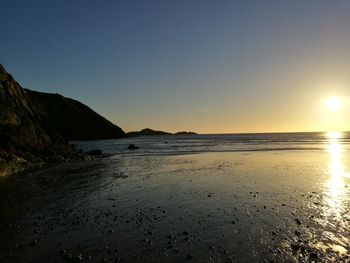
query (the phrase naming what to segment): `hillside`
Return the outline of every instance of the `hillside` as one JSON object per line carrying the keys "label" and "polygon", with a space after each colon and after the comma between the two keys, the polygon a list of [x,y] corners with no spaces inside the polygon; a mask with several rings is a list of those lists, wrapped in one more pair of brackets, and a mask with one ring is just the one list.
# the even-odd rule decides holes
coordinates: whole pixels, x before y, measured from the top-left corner
{"label": "hillside", "polygon": [[55,160],[67,158],[76,155],[76,153],[50,123],[46,117],[41,111],[35,103],[33,103],[26,93],[10,74],[7,73],[4,67],[0,64],[0,175],[5,173],[5,164],[11,163],[16,167],[15,163],[36,160]]}
{"label": "hillside", "polygon": [[23,89],[10,74],[4,68],[0,63],[0,176],[10,173],[33,162],[72,160],[79,160],[88,158],[88,156],[81,151],[77,151],[70,146],[67,140],[90,140],[125,137],[124,131],[120,128],[104,118],[85,105],[75,100],[67,98],[57,94],[50,94]]}
{"label": "hillside", "polygon": [[50,121],[50,123],[66,140],[92,140],[116,138],[124,137],[125,135],[123,130],[95,112],[92,109],[80,102],[69,98],[64,97],[58,94],[54,94],[25,90],[30,99],[38,105]]}

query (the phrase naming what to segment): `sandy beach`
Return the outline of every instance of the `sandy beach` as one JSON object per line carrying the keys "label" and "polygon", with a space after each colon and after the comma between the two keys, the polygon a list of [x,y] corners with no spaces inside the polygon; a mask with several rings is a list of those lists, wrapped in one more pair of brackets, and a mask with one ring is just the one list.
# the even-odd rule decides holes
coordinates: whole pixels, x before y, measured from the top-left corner
{"label": "sandy beach", "polygon": [[349,258],[349,193],[348,186],[350,179],[338,175],[339,169],[345,170],[350,164],[326,151],[270,151],[266,152],[216,153],[162,156],[114,156],[78,164],[64,164],[44,167],[40,170],[0,179],[0,207],[1,211],[0,262],[57,262],[181,262],[185,261],[202,262],[343,262]]}

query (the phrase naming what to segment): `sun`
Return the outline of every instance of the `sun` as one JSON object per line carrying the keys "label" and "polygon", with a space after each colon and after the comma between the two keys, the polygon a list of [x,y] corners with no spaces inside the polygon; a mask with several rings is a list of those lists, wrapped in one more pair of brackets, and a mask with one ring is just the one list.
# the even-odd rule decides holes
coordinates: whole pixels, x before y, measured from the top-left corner
{"label": "sun", "polygon": [[328,98],[325,102],[325,104],[326,108],[333,112],[335,112],[339,110],[342,106],[343,105],[343,101],[338,97],[332,97]]}

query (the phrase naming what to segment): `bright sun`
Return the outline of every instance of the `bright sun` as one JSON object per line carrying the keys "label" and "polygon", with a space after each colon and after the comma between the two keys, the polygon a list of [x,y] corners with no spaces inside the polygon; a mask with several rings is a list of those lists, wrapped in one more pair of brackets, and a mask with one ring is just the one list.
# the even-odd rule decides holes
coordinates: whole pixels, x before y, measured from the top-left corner
{"label": "bright sun", "polygon": [[343,103],[341,99],[337,97],[332,97],[328,98],[325,102],[325,105],[330,111],[335,112],[337,111],[342,107]]}

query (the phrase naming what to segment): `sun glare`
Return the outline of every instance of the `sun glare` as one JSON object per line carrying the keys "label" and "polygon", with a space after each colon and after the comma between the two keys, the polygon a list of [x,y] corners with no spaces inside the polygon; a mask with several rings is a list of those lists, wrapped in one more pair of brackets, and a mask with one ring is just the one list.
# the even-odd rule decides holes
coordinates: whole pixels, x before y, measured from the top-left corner
{"label": "sun glare", "polygon": [[332,132],[328,132],[326,135],[326,137],[330,140],[334,140],[341,139],[343,135],[341,132],[335,131],[330,131]]}
{"label": "sun glare", "polygon": [[333,112],[336,112],[337,111],[342,107],[343,103],[341,99],[337,97],[330,97],[332,98],[328,98],[325,102],[325,104],[326,108]]}

